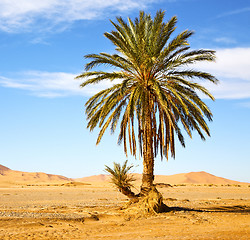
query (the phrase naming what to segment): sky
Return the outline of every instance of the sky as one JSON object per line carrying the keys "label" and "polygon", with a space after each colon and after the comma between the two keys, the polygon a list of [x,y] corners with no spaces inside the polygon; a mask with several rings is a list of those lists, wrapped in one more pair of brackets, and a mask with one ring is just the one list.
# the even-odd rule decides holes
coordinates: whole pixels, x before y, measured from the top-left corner
{"label": "sky", "polygon": [[113,162],[123,163],[127,158],[135,167],[134,172],[142,172],[142,160],[125,156],[122,146],[117,145],[117,132],[112,136],[108,130],[99,145],[95,145],[98,129],[91,132],[86,128],[87,124],[84,105],[88,98],[108,85],[102,85],[80,88],[81,80],[73,79],[84,70],[84,65],[87,63],[83,56],[87,54],[104,52],[113,53],[115,48],[103,34],[112,31],[113,27],[109,20],[114,20],[118,16],[136,18],[141,9],[154,16],[158,9],[166,10],[166,21],[175,15],[179,18],[174,36],[186,29],[196,31],[190,40],[191,49],[216,49],[217,63],[199,64],[199,69],[209,72],[217,77],[220,82],[217,86],[202,82],[215,97],[216,101],[204,99],[214,114],[213,122],[208,122],[212,136],[203,142],[196,133],[191,140],[186,136],[186,149],[176,143],[176,158],[162,161],[157,157],[155,161],[155,174],[169,175],[194,171],[205,171],[218,176],[240,181],[250,182],[250,47],[250,0],[244,0],[131,0],[35,0],[0,0],[0,164],[15,170],[33,172],[43,172],[75,178],[104,173],[104,165],[112,166]]}

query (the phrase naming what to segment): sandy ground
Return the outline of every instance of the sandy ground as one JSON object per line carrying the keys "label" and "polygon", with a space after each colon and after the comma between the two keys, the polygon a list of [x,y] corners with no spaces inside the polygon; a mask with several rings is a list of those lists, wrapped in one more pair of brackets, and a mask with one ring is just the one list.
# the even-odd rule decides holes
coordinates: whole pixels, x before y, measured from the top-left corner
{"label": "sandy ground", "polygon": [[92,183],[92,185],[64,186],[31,186],[23,185],[0,188],[0,239],[10,239],[14,240],[21,239],[117,239],[193,239],[231,239],[235,240],[242,239],[250,240],[250,186],[246,185],[242,186],[200,185],[179,185],[171,187],[158,188],[163,194],[165,203],[171,208],[170,212],[163,213],[152,216],[132,215],[127,213],[120,209],[128,199],[105,183]]}

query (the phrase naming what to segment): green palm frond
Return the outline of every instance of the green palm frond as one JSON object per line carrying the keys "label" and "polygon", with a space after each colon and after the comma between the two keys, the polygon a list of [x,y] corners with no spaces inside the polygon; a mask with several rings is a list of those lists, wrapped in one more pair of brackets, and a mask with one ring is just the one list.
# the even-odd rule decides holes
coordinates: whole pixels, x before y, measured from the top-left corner
{"label": "green palm frond", "polygon": [[[113,132],[119,127],[118,143],[123,144],[125,153],[129,152],[134,156],[143,154],[147,134],[151,135],[150,145],[153,149],[153,156],[160,154],[161,158],[166,157],[168,160],[169,154],[175,158],[175,137],[179,140],[182,146],[186,146],[182,129],[184,129],[190,138],[195,130],[203,140],[210,135],[207,121],[212,121],[213,115],[209,108],[198,95],[198,91],[213,100],[213,96],[205,87],[200,84],[200,80],[215,83],[219,82],[212,74],[190,68],[196,63],[215,61],[215,51],[203,49],[191,50],[189,44],[189,39],[195,32],[186,30],[174,36],[177,20],[175,16],[168,21],[164,22],[165,11],[158,11],[154,18],[143,12],[134,21],[130,18],[126,21],[119,16],[116,23],[111,21],[114,27],[113,31],[103,34],[116,46],[116,53],[111,55],[107,53],[89,54],[84,57],[89,61],[85,67],[85,72],[76,77],[83,80],[82,87],[106,81],[119,80],[119,83],[114,83],[112,87],[103,90],[91,97],[86,103],[86,111],[88,122],[87,127],[91,130],[99,126],[100,130],[97,140],[97,145],[108,128]],[[100,66],[112,67],[113,71],[97,71],[91,70]],[[123,170],[118,165],[114,165],[116,170]]]}
{"label": "green palm frond", "polygon": [[113,169],[105,165],[105,171],[111,175],[111,182],[120,190],[124,188],[131,189],[129,188],[133,187],[133,183],[135,180],[134,176],[130,173],[130,171],[134,166],[133,164],[129,165],[128,164],[128,160],[127,160],[122,164],[124,165],[119,165],[121,164],[113,162]]}

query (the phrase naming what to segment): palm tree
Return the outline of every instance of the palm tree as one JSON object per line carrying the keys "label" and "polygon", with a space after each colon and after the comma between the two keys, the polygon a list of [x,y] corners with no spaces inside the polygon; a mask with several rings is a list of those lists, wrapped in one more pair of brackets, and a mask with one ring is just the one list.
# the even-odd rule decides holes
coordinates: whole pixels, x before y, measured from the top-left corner
{"label": "palm tree", "polygon": [[[141,189],[141,195],[146,195],[153,188],[154,172],[154,160],[158,153],[163,158],[175,157],[175,138],[177,137],[183,147],[185,147],[184,137],[181,130],[184,129],[191,138],[193,130],[197,131],[203,141],[206,135],[210,136],[209,128],[205,120],[212,121],[212,113],[197,93],[197,90],[214,101],[214,98],[205,87],[197,83],[197,80],[207,80],[213,83],[219,81],[209,73],[188,68],[189,65],[199,62],[215,60],[215,51],[209,50],[194,50],[189,47],[188,39],[193,35],[193,31],[185,30],[176,36],[172,37],[177,21],[175,16],[168,21],[164,22],[165,11],[158,11],[154,18],[143,12],[133,22],[129,17],[127,22],[120,17],[116,18],[118,23],[111,22],[116,30],[103,34],[115,45],[117,53],[113,54],[103,53],[86,55],[85,58],[90,60],[85,67],[85,72],[76,77],[84,80],[81,87],[106,81],[114,81],[112,86],[97,93],[86,102],[86,112],[90,131],[98,126],[100,130],[97,140],[97,145],[108,127],[110,127],[112,134],[119,124],[120,129],[118,144],[123,142],[126,155],[128,151],[127,143],[132,156],[139,155],[143,157],[143,173]],[[115,69],[113,71],[91,70],[102,65]]]}
{"label": "palm tree", "polygon": [[105,165],[105,171],[109,173],[111,176],[111,182],[116,186],[118,190],[131,199],[135,198],[137,196],[131,191],[131,187],[134,187],[132,183],[136,180],[133,175],[128,172],[135,166],[133,165],[127,165],[128,161],[127,159],[122,166],[118,163],[115,163],[114,161],[114,167],[113,169]]}

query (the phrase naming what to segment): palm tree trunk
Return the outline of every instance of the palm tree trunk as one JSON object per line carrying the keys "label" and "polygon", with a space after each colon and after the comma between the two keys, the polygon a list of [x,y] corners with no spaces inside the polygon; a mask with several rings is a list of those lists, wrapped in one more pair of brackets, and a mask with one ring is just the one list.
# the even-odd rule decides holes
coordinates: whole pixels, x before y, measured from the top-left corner
{"label": "palm tree trunk", "polygon": [[121,193],[128,197],[129,199],[133,199],[136,198],[136,194],[135,196],[134,192],[132,192],[129,188],[125,187],[122,187],[119,189]]}
{"label": "palm tree trunk", "polygon": [[143,132],[143,168],[142,183],[141,188],[140,195],[147,195],[147,193],[151,190],[153,186],[154,176],[154,161],[153,146],[152,125],[152,124],[150,108],[148,105],[148,109],[146,115],[146,119]]}

